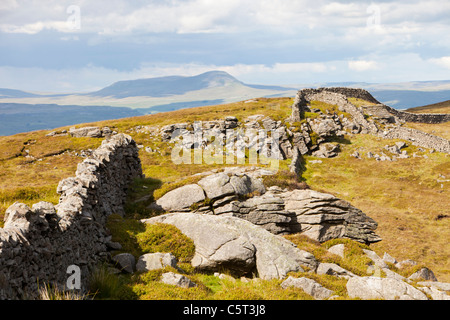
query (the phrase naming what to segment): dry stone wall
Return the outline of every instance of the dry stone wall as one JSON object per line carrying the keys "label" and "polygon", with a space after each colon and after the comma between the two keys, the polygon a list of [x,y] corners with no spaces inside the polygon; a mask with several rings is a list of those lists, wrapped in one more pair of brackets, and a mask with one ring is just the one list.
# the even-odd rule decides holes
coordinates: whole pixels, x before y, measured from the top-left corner
{"label": "dry stone wall", "polygon": [[[450,114],[415,114],[396,110],[388,106],[381,104],[366,91],[362,89],[342,88],[319,88],[317,89],[305,89],[299,90],[292,107],[291,122],[300,121],[304,112],[309,110],[308,104],[314,100],[321,101],[338,106],[340,110],[351,114],[353,118],[353,125],[358,127],[358,133],[370,133],[386,139],[400,139],[410,141],[414,144],[426,148],[433,149],[440,152],[450,153],[450,142],[446,139],[417,130],[412,129],[401,126],[403,122],[417,122],[435,124],[450,121]],[[365,112],[376,117],[386,119],[391,118],[386,122],[394,123],[386,130],[381,130],[374,121],[366,119]],[[348,101],[349,97],[359,98],[377,104],[365,107],[357,107]]]}
{"label": "dry stone wall", "polygon": [[424,123],[435,124],[442,123],[450,121],[450,114],[431,114],[423,113],[419,114],[413,113],[397,110],[389,106],[382,104],[376,104],[376,105],[365,107],[366,110],[369,109],[371,113],[375,115],[375,116],[380,115],[388,114],[401,120],[402,121],[409,122]]}
{"label": "dry stone wall", "polygon": [[450,121],[450,114],[418,114],[401,111],[380,103],[367,91],[363,89],[339,87],[331,87],[329,88],[322,88],[314,89],[310,88],[299,90],[297,94],[293,107],[293,117],[294,121],[299,121],[300,114],[308,102],[314,100],[324,101],[324,102],[337,105],[341,108],[352,109],[349,105],[347,98],[357,98],[376,104],[368,107],[372,113],[382,115],[389,114],[403,121],[410,122],[427,123],[431,124],[442,123]]}
{"label": "dry stone wall", "polygon": [[105,226],[107,216],[113,213],[122,214],[128,186],[134,178],[143,176],[136,143],[129,135],[118,134],[103,142],[99,148],[93,152],[93,156],[79,164],[75,177],[65,179],[60,182],[57,190],[61,195],[58,206],[47,202],[40,202],[30,207],[21,203],[15,203],[6,210],[4,228],[0,228],[0,299],[31,299],[36,297],[40,286],[50,283],[65,288],[70,274],[70,266],[79,270],[81,290],[86,284],[90,268],[109,257],[109,250],[114,245]]}

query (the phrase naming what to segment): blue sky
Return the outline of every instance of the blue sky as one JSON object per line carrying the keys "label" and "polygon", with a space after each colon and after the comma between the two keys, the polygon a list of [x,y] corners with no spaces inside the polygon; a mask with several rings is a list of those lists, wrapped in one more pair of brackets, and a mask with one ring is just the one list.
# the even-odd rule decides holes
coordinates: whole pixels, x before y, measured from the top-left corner
{"label": "blue sky", "polygon": [[46,92],[82,92],[98,89],[120,80],[172,75],[193,75],[212,70],[224,70],[242,81],[255,84],[296,84],[351,81],[378,82],[394,82],[450,79],[450,0],[419,1],[415,0],[398,1],[256,0],[99,0],[93,1],[71,0],[0,0],[0,87]]}

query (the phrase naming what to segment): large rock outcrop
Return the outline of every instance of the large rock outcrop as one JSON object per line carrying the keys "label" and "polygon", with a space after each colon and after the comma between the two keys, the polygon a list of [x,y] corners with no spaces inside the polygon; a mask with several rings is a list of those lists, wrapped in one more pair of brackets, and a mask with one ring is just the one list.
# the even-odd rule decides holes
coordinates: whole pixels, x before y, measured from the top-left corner
{"label": "large rock outcrop", "polygon": [[270,187],[267,191],[260,179],[244,174],[237,174],[217,173],[205,177],[196,184],[187,185],[171,191],[159,199],[151,207],[158,207],[167,212],[189,211],[236,217],[249,221],[275,234],[289,234],[299,232],[315,240],[322,242],[337,238],[348,238],[364,243],[374,243],[382,239],[374,233],[378,223],[350,204],[332,195],[307,189],[303,190],[298,189],[293,191],[283,190],[277,187]]}
{"label": "large rock outcrop", "polygon": [[195,254],[191,262],[194,267],[200,270],[216,270],[222,268],[230,269],[237,274],[248,274],[256,271],[261,279],[282,279],[291,271],[301,271],[303,266],[311,270],[315,270],[318,264],[313,255],[296,247],[289,241],[280,236],[275,235],[247,221],[234,217],[230,217],[181,212],[182,213],[170,213],[141,221],[147,223],[164,223],[173,225],[188,237],[192,239],[195,245]]}

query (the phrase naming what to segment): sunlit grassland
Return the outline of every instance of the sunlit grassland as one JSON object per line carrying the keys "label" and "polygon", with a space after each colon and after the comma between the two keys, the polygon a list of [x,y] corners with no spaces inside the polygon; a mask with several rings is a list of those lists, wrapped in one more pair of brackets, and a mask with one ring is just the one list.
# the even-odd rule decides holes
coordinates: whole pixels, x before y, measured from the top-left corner
{"label": "sunlit grassland", "polygon": [[[341,146],[342,152],[338,157],[330,159],[321,159],[323,164],[312,164],[307,161],[313,157],[306,157],[306,170],[302,176],[311,188],[331,193],[350,202],[378,222],[377,232],[384,240],[371,246],[381,254],[387,252],[399,260],[410,259],[422,262],[431,268],[441,281],[450,281],[450,247],[448,243],[450,236],[449,182],[438,182],[444,180],[439,176],[450,177],[450,158],[441,153],[429,153],[417,152],[418,147],[411,146],[406,149],[410,155],[415,151],[422,157],[403,159],[393,162],[386,161],[382,162],[366,158],[366,152],[380,153],[385,145],[392,144],[397,140],[381,140],[371,135],[357,135],[351,138],[352,144]],[[358,150],[364,159],[356,159],[349,155]]]}
{"label": "sunlit grassland", "polygon": [[[405,149],[411,157],[415,151],[420,157],[381,162],[366,157],[366,152],[381,153],[385,145],[392,144],[400,140],[382,140],[373,136],[360,134],[345,137],[346,143],[341,143],[341,152],[337,158],[322,159],[322,164],[313,164],[308,161],[318,159],[311,156],[305,156],[305,169],[302,173],[302,178],[312,189],[330,193],[348,201],[379,223],[377,232],[384,240],[370,247],[382,256],[385,251],[399,260],[412,259],[431,268],[440,281],[450,282],[450,240],[449,182],[438,181],[450,179],[450,158],[441,153],[420,152],[416,146],[409,146]],[[274,98],[206,107],[201,107],[126,119],[104,121],[85,125],[108,126],[117,131],[130,134],[139,145],[159,150],[148,154],[142,147],[139,153],[146,178],[137,180],[130,194],[130,225],[135,217],[141,218],[143,214],[141,210],[155,198],[149,197],[139,205],[134,205],[133,201],[151,195],[159,196],[180,185],[196,182],[198,178],[191,175],[214,169],[221,170],[225,165],[189,164],[176,165],[171,160],[171,147],[156,136],[134,130],[136,126],[161,126],[174,123],[215,120],[234,115],[240,121],[253,114],[263,114],[277,120],[285,120],[291,113],[292,98]],[[83,150],[98,148],[102,140],[93,138],[49,137],[44,136],[50,131],[37,131],[0,138],[0,218],[8,207],[16,201],[31,205],[39,201],[48,201],[57,204],[59,196],[56,192],[56,186],[61,179],[74,176],[77,165],[83,158],[74,154]],[[181,293],[148,279],[133,280],[130,288],[148,298],[215,298],[219,299],[272,298],[306,298],[302,290],[292,289],[280,292],[278,282],[251,283],[219,281],[211,275],[204,275],[188,272],[193,277],[205,284],[193,293]],[[366,267],[363,259],[344,262],[334,257],[327,256],[323,245],[312,244],[306,241],[299,241],[298,245],[329,261],[336,261],[356,273]],[[449,138],[450,124],[427,125],[407,123],[408,126]],[[277,178],[288,184],[292,182],[285,173],[290,160],[280,161],[280,174]],[[313,107],[334,112],[339,111],[332,106],[313,102]],[[356,159],[349,155],[358,150],[364,159]],[[343,283],[328,284],[341,290]],[[321,281],[326,282],[325,276]]]}

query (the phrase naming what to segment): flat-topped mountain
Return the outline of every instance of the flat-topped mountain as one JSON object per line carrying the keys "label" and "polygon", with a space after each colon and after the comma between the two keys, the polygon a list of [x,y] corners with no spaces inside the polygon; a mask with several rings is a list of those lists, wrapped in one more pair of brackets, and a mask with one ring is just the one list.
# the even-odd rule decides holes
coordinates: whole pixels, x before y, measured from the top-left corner
{"label": "flat-topped mountain", "polygon": [[174,95],[181,95],[191,91],[196,91],[204,89],[223,87],[228,88],[232,90],[231,86],[242,87],[280,91],[294,90],[290,88],[274,86],[250,85],[244,83],[227,73],[222,71],[211,71],[194,76],[171,76],[132,80],[124,81],[120,81],[113,84],[98,91],[89,93],[87,95],[104,97],[111,96],[117,98],[124,98],[132,96],[164,97]]}

